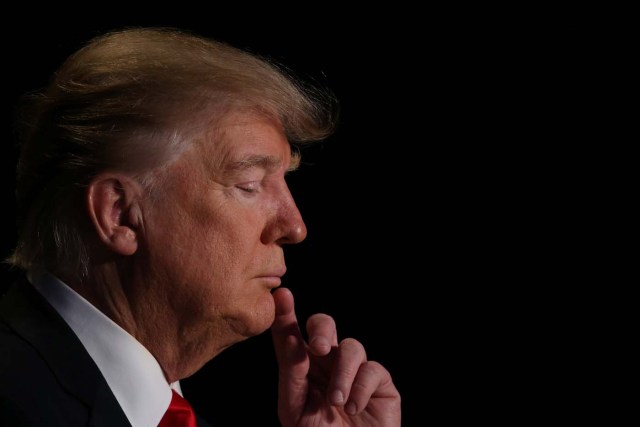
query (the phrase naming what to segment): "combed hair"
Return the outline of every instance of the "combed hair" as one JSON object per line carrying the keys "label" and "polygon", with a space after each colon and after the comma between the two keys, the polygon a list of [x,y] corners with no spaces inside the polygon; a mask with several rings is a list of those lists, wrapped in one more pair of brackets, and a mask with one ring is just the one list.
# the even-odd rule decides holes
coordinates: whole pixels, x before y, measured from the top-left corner
{"label": "combed hair", "polygon": [[123,171],[138,179],[149,190],[154,184],[154,173],[169,164],[231,111],[246,110],[277,119],[292,144],[324,139],[334,130],[337,103],[330,91],[301,83],[282,68],[254,55],[222,43],[173,29],[145,28],[113,32],[94,39],[66,60],[43,92],[25,96],[19,122],[21,150],[17,171],[18,243],[8,262],[21,268],[43,267],[51,271],[80,278],[88,274],[91,259],[86,237],[91,226],[85,207],[86,187],[96,174],[106,170]]}

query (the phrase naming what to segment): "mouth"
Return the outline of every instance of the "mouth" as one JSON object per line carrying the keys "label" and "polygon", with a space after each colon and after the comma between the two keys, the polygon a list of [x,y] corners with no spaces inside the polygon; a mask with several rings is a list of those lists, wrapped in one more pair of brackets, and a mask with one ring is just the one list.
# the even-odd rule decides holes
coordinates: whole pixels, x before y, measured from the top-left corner
{"label": "mouth", "polygon": [[271,270],[271,271],[261,274],[255,278],[265,283],[266,286],[270,289],[276,288],[281,285],[281,278],[286,272],[286,267],[283,267]]}
{"label": "mouth", "polygon": [[264,283],[268,289],[274,289],[280,286],[281,284],[281,279],[280,277],[270,276],[261,276],[257,278],[257,279]]}

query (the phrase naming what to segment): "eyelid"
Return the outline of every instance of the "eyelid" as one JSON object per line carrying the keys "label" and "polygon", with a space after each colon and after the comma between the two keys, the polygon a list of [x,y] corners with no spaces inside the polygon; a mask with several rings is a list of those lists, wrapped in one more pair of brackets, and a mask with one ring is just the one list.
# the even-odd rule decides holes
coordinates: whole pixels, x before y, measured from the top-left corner
{"label": "eyelid", "polygon": [[259,181],[246,181],[248,182],[243,182],[236,185],[238,188],[248,193],[252,193],[258,191],[260,183]]}

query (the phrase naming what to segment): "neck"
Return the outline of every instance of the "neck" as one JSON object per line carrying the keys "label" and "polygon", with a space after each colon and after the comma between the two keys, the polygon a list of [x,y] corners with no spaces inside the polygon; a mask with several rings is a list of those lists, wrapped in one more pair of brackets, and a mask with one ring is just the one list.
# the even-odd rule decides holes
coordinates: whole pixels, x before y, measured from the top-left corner
{"label": "neck", "polygon": [[163,287],[155,285],[155,281],[137,279],[145,276],[130,270],[125,271],[114,263],[106,263],[93,267],[87,279],[82,280],[61,276],[62,280],[99,310],[136,339],[156,358],[164,373],[168,383],[190,376],[203,366],[208,361],[233,343],[217,345],[229,341],[223,336],[217,336],[220,328],[209,328],[204,336],[201,329],[189,326],[173,308],[171,302],[171,295],[165,295],[160,291]]}

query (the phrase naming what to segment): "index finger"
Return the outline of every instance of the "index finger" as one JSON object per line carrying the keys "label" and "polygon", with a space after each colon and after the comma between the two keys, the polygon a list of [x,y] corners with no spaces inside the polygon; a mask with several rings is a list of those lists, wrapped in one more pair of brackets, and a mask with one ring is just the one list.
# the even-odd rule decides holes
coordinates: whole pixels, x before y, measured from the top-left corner
{"label": "index finger", "polygon": [[275,318],[271,328],[274,335],[293,335],[302,336],[298,323],[294,308],[294,301],[293,296],[290,290],[286,288],[279,288],[273,292],[273,296],[275,305]]}
{"label": "index finger", "polygon": [[301,411],[307,401],[308,387],[307,377],[310,365],[305,343],[302,336],[294,310],[293,296],[288,289],[282,288],[276,290],[273,294],[275,305],[275,318],[271,328],[274,345],[279,368],[279,378],[278,387],[279,391],[278,410],[281,419],[298,419]]}
{"label": "index finger", "polygon": [[305,352],[305,345],[295,312],[294,307],[294,300],[291,291],[285,288],[281,288],[274,291],[273,295],[275,306],[275,318],[273,323],[271,329],[276,355],[281,369],[287,365],[289,365],[294,361],[291,359],[297,359]]}

